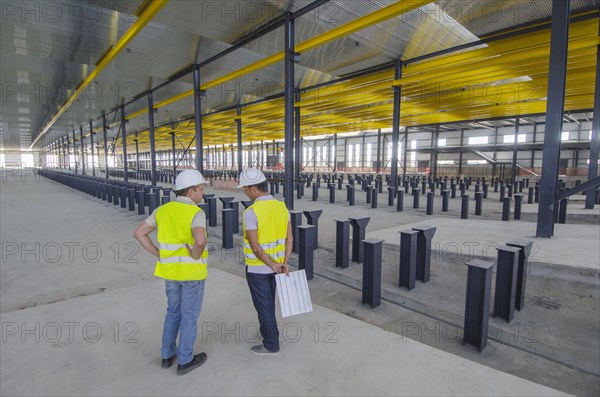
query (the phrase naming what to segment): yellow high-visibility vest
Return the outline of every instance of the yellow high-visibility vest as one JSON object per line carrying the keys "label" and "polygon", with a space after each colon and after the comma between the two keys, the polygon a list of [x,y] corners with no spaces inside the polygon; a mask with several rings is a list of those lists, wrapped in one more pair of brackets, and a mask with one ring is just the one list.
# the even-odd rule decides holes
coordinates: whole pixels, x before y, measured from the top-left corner
{"label": "yellow high-visibility vest", "polygon": [[159,246],[160,257],[156,264],[155,276],[170,280],[183,281],[204,280],[207,276],[207,266],[208,250],[204,250],[200,259],[194,260],[190,255],[185,245],[188,244],[191,248],[194,244],[194,238],[192,232],[192,222],[194,217],[201,209],[194,205],[174,201],[160,206],[156,213],[156,219],[158,227],[157,239]]}
{"label": "yellow high-visibility vest", "polygon": [[[249,207],[245,211],[253,209],[258,221],[258,242],[262,249],[276,262],[283,263],[285,258],[285,243],[287,235],[288,221],[288,211],[284,203],[278,200],[257,200]],[[255,256],[246,237],[244,223],[244,238],[243,249],[246,265],[251,266],[261,266],[266,264]]]}

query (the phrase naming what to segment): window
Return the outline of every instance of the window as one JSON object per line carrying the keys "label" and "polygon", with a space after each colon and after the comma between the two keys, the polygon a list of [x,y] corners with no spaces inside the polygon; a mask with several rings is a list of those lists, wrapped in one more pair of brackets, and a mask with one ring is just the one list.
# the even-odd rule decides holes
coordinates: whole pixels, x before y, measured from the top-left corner
{"label": "window", "polygon": [[439,165],[454,165],[454,160],[438,160],[437,163]]}
{"label": "window", "polygon": [[469,137],[468,144],[471,145],[480,145],[487,144],[488,142],[488,136],[482,136],[478,137]]}
{"label": "window", "polygon": [[561,141],[568,141],[569,139],[569,132],[567,131],[565,131],[561,133]]}
{"label": "window", "polygon": [[335,154],[336,149],[335,145],[331,145],[331,162],[335,162],[336,161]]}
{"label": "window", "polygon": [[446,138],[442,138],[438,139],[438,147],[445,146],[446,146],[446,142],[447,142]]}
{"label": "window", "polygon": [[417,143],[414,139],[412,142],[411,140],[411,146],[412,152],[411,150],[410,158],[411,166],[415,167],[416,165],[416,153],[415,148],[416,150]]}
{"label": "window", "polygon": [[312,147],[308,147],[308,153],[307,164],[310,165],[310,163],[314,160],[313,157],[313,149]]}
{"label": "window", "polygon": [[487,161],[482,159],[483,160],[467,160],[467,164],[470,165],[476,165],[487,164]]}
{"label": "window", "polygon": [[355,147],[355,167],[359,167],[360,166],[360,162],[362,157],[360,151],[360,144],[356,144]]}
{"label": "window", "polygon": [[591,140],[592,138],[592,132],[590,129],[588,136],[588,140]]}
{"label": "window", "polygon": [[[507,144],[514,143],[514,135],[504,135],[503,138],[503,143]],[[527,141],[526,140],[526,134],[518,134],[517,138],[517,142],[519,143]]]}
{"label": "window", "polygon": [[370,143],[367,144],[366,154],[366,158],[367,166],[370,167],[372,163],[372,144]]}
{"label": "window", "polygon": [[352,165],[353,146],[354,145],[348,145],[347,151],[347,159],[346,163],[348,167],[351,167]]}

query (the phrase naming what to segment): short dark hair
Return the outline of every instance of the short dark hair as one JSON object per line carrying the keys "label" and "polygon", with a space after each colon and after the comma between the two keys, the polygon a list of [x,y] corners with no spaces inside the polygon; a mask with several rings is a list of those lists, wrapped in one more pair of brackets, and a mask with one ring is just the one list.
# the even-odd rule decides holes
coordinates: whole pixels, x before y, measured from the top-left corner
{"label": "short dark hair", "polygon": [[188,187],[183,189],[174,191],[174,192],[177,197],[182,196],[186,196],[188,192],[191,187]]}
{"label": "short dark hair", "polygon": [[267,181],[263,181],[263,182],[256,184],[247,186],[250,187],[248,188],[255,187],[260,191],[263,192],[267,192]]}
{"label": "short dark hair", "polygon": [[174,191],[174,192],[177,197],[181,196],[185,196],[187,195],[189,190],[197,187],[201,185],[193,185],[195,186],[190,186],[186,188],[180,190]]}

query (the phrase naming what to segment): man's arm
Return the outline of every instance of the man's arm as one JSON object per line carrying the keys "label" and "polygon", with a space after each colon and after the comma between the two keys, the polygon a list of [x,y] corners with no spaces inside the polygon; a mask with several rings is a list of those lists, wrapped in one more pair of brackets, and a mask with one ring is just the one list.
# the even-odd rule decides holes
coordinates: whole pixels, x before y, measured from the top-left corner
{"label": "man's arm", "polygon": [[287,272],[287,264],[283,264],[275,261],[263,250],[258,241],[258,234],[257,230],[246,230],[245,234],[251,248],[254,254],[257,258],[268,266],[276,273]]}
{"label": "man's arm", "polygon": [[193,247],[187,246],[189,252],[193,259],[196,260],[200,259],[205,248],[207,244],[206,231],[205,227],[195,227],[191,230],[194,237],[194,243]]}
{"label": "man's arm", "polygon": [[152,240],[148,235],[153,232],[156,228],[143,221],[138,226],[134,232],[133,236],[136,238],[143,248],[156,257],[160,257],[159,250],[155,245]]}

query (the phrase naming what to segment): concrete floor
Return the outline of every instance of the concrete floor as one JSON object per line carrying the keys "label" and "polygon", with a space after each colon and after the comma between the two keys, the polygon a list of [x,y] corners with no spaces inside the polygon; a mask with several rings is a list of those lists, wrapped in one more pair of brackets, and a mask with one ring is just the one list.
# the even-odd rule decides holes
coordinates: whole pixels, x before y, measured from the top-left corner
{"label": "concrete floor", "polygon": [[[451,202],[451,212],[430,217],[406,204],[402,214],[387,206],[385,194],[380,196],[379,209],[370,209],[358,194],[355,208],[342,201],[346,192],[338,192],[338,205],[330,205],[324,188],[319,201],[297,200],[295,209],[325,209],[319,225],[319,248],[315,254],[315,279],[309,283],[315,312],[282,320],[282,353],[276,357],[256,357],[247,350],[256,341],[255,314],[248,299],[239,250],[220,250],[220,226],[208,229],[211,246],[210,270],[196,349],[208,352],[209,360],[203,367],[182,378],[159,367],[160,336],[165,303],[162,281],[152,277],[154,265],[149,255],[139,249],[130,234],[142,217],[45,179],[28,174],[4,177],[0,186],[2,258],[0,284],[0,307],[2,327],[0,358],[1,395],[322,395],[543,395],[556,394],[597,395],[600,391],[599,348],[598,225],[558,225],[554,239],[534,239],[535,224],[521,221],[495,222],[497,208],[492,197],[484,204],[484,219],[458,220],[456,202]],[[531,260],[526,306],[509,325],[491,318],[489,345],[483,353],[460,343],[464,305],[465,261],[470,256],[493,258],[492,246],[519,237],[533,239],[538,248]],[[335,219],[350,216],[371,216],[367,237],[385,238],[381,306],[375,309],[360,303],[361,264],[342,271],[334,266]],[[409,292],[397,287],[398,231],[422,222],[438,226],[432,258],[432,281]],[[219,195],[246,199],[239,192],[213,191]],[[449,246],[460,247],[460,252],[448,250]],[[598,207],[589,213],[597,217]]]}

